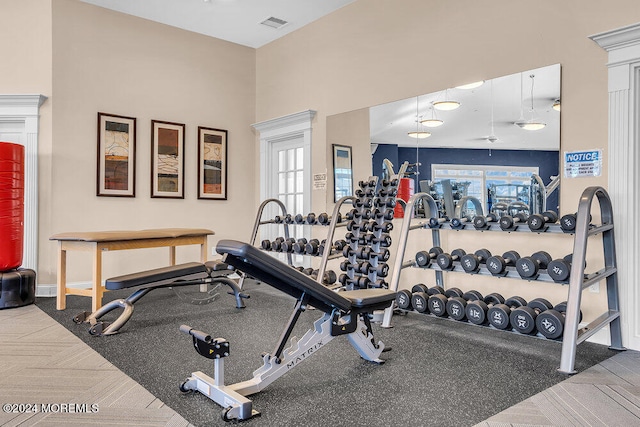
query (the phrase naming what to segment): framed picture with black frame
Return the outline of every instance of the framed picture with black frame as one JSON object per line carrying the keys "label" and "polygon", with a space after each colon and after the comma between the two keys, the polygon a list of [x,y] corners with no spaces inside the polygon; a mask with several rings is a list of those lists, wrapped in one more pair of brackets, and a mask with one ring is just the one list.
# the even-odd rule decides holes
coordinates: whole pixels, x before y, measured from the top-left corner
{"label": "framed picture with black frame", "polygon": [[184,170],[185,166],[184,145],[185,124],[152,120],[151,145],[151,198],[184,198]]}
{"label": "framed picture with black frame", "polygon": [[225,130],[199,126],[198,129],[198,199],[221,200],[227,200],[227,140],[228,132]]}
{"label": "framed picture with black frame", "polygon": [[353,181],[352,158],[352,150],[350,146],[345,146],[333,144],[332,146],[333,160],[334,195],[334,202],[336,202],[343,197],[353,195]]}
{"label": "framed picture with black frame", "polygon": [[126,197],[135,197],[136,129],[136,118],[98,112],[97,149],[97,181],[96,192],[97,196]]}

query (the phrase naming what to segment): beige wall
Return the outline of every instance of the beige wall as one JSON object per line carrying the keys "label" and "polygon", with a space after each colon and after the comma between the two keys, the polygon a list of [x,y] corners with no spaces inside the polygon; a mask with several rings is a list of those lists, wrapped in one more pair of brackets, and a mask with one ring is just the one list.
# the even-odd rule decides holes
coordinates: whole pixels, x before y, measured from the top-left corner
{"label": "beige wall", "polygon": [[[49,98],[40,107],[38,154],[39,169],[40,205],[48,206],[51,196],[51,189],[52,115],[53,102],[52,97],[52,37],[51,0],[0,0],[0,94],[41,94]],[[39,230],[47,230],[47,224],[43,222],[43,218],[39,218]]]}
{"label": "beige wall", "polygon": [[[67,231],[130,229],[169,227],[203,227],[213,229],[217,234],[209,241],[212,246],[220,237],[248,239],[255,214],[255,168],[245,159],[253,157],[255,143],[250,124],[254,122],[255,90],[255,50],[72,0],[56,0],[53,4],[53,124],[53,170],[49,177],[51,195],[40,207],[41,218],[39,283],[54,283],[56,272],[56,244],[47,240],[51,234]],[[97,112],[137,117],[136,166],[136,198],[96,197],[96,140]],[[150,199],[151,119],[185,123],[185,199]],[[197,126],[228,129],[228,201],[215,201],[197,199]],[[105,277],[164,265],[168,259],[167,248],[109,254],[105,259]],[[91,278],[90,259],[72,252],[69,256],[69,281],[85,281]],[[178,248],[178,261],[198,259],[198,250],[193,248]]]}
{"label": "beige wall", "polygon": [[[605,170],[600,178],[563,179],[560,205],[563,213],[576,212],[579,194],[588,186],[607,185],[606,168],[608,103],[606,53],[587,37],[593,34],[640,21],[637,2],[633,0],[619,0],[590,2],[542,0],[534,3],[505,0],[461,0],[453,2],[415,0],[369,0],[355,2],[312,24],[257,50],[257,120],[262,120],[309,108],[317,110],[313,131],[313,173],[321,173],[330,162],[326,145],[331,143],[326,127],[332,115],[439,90],[474,81],[496,77],[557,63],[562,65],[562,111],[561,150],[603,148],[605,155]],[[482,244],[475,233],[442,233],[445,250],[461,247],[473,251],[483,245],[497,253],[514,248],[523,255],[546,249],[556,258],[572,251],[572,240],[566,236],[538,236],[527,238],[482,235]],[[446,280],[448,285],[479,289],[483,292],[497,291],[509,296],[519,293],[528,298],[548,296],[554,303],[566,298],[566,286],[506,279],[496,280],[452,273]],[[403,273],[401,287],[409,287],[420,280],[433,285],[433,274],[416,271]],[[590,314],[600,314],[605,300],[601,294],[585,294],[584,309]],[[407,258],[430,245],[430,235],[412,238],[407,250]],[[314,191],[312,209],[317,212],[329,209],[330,195]],[[370,156],[362,154],[355,168],[361,171],[370,166]],[[595,269],[602,252],[589,253],[590,267]]]}

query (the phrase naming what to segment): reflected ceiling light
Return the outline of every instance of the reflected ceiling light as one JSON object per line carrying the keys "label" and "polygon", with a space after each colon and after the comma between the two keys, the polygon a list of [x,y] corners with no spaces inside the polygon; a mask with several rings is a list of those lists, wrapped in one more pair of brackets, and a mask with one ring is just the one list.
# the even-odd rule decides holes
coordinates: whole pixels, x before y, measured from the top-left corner
{"label": "reflected ceiling light", "polygon": [[524,121],[521,113],[521,119],[515,122],[514,124],[525,130],[534,131],[543,129],[547,124],[536,118],[534,107],[534,81],[535,75],[531,74],[529,77],[531,78],[531,119]]}
{"label": "reflected ceiling light", "polygon": [[484,81],[485,80],[480,80],[482,81],[479,81],[463,85],[459,86],[456,86],[457,89],[461,89],[466,90],[474,89],[483,85]]}
{"label": "reflected ceiling light", "polygon": [[444,122],[436,117],[435,114],[435,110],[432,105],[431,109],[432,115],[432,117],[428,119],[423,120],[419,123],[427,127],[433,128],[438,127],[444,124]]}
{"label": "reflected ceiling light", "polygon": [[561,109],[561,104],[559,99],[555,99],[553,104],[552,107],[555,111],[560,111]]}
{"label": "reflected ceiling light", "polygon": [[419,139],[423,139],[427,138],[431,136],[431,133],[426,131],[421,131],[415,130],[417,131],[412,131],[408,132],[408,136],[414,138]]}
{"label": "reflected ceiling light", "polygon": [[448,90],[449,89],[445,90],[445,100],[443,101],[437,101],[432,104],[434,108],[439,110],[446,111],[454,110],[460,107],[461,103],[454,100],[450,100],[448,97]]}
{"label": "reflected ceiling light", "polygon": [[439,110],[446,111],[454,110],[460,107],[460,103],[456,101],[448,100],[444,100],[446,101],[438,101],[433,103],[434,108]]}

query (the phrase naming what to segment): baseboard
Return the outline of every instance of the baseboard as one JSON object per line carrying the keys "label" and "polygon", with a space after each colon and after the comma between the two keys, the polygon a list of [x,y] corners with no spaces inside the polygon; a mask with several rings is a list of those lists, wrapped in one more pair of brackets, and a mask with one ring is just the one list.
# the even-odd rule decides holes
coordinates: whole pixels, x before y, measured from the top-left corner
{"label": "baseboard", "polygon": [[[36,284],[36,297],[57,297],[57,284]],[[82,289],[91,288],[92,285],[91,282],[76,282],[72,283],[67,283],[67,288],[73,288]]]}

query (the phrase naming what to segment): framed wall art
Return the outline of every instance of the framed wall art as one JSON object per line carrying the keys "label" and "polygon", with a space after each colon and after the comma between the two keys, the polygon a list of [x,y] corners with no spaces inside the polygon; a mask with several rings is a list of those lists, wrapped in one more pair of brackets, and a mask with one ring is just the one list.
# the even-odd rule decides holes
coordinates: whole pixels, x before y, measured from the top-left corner
{"label": "framed wall art", "polygon": [[136,118],[98,112],[97,151],[97,196],[135,197],[135,152]]}
{"label": "framed wall art", "polygon": [[352,159],[352,152],[351,147],[332,144],[333,158],[334,188],[334,202],[336,202],[343,197],[353,195],[353,182]]}
{"label": "framed wall art", "polygon": [[227,200],[227,131],[225,130],[203,127],[198,127],[198,199],[202,199]]}
{"label": "framed wall art", "polygon": [[184,198],[184,139],[185,125],[177,123],[167,122],[152,120],[151,157],[151,198]]}

